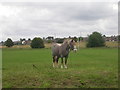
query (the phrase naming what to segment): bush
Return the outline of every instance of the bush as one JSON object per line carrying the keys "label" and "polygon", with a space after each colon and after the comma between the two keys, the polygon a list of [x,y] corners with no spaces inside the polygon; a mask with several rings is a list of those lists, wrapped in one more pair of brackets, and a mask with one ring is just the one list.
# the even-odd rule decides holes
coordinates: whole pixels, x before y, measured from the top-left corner
{"label": "bush", "polygon": [[55,42],[59,43],[63,43],[64,41],[64,39],[59,39]]}
{"label": "bush", "polygon": [[78,39],[79,41],[83,41],[83,37],[79,37]]}
{"label": "bush", "polygon": [[43,40],[41,38],[37,38],[37,37],[33,39],[31,43],[31,48],[44,48],[45,47],[44,44]]}
{"label": "bush", "polygon": [[5,41],[5,45],[8,47],[12,47],[14,45],[13,41],[9,38]]}
{"label": "bush", "polygon": [[52,43],[52,40],[47,40],[47,43]]}
{"label": "bush", "polygon": [[103,35],[97,32],[93,32],[88,38],[87,48],[88,47],[100,47],[105,46],[105,41],[103,37],[101,36]]}

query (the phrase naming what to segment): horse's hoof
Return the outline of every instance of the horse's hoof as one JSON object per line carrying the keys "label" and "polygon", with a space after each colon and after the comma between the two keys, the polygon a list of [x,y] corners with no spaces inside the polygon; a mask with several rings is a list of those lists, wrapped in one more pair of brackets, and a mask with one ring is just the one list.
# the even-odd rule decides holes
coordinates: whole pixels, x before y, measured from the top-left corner
{"label": "horse's hoof", "polygon": [[55,68],[55,66],[52,67]]}
{"label": "horse's hoof", "polygon": [[57,65],[56,68],[59,68]]}
{"label": "horse's hoof", "polygon": [[61,64],[61,69],[63,69],[63,66]]}
{"label": "horse's hoof", "polygon": [[67,66],[63,66],[66,68],[67,70]]}
{"label": "horse's hoof", "polygon": [[53,64],[53,68],[55,68],[54,62]]}

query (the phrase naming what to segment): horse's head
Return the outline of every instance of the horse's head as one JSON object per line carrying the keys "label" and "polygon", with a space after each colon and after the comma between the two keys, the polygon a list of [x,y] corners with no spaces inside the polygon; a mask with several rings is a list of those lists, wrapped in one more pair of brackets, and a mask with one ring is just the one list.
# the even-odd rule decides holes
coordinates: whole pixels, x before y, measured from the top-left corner
{"label": "horse's head", "polygon": [[63,44],[66,45],[67,45],[67,50],[75,50],[76,48],[75,41],[72,39],[68,39],[64,40]]}
{"label": "horse's head", "polygon": [[74,50],[76,46],[75,45],[75,41],[73,39],[69,41],[69,44],[70,50]]}

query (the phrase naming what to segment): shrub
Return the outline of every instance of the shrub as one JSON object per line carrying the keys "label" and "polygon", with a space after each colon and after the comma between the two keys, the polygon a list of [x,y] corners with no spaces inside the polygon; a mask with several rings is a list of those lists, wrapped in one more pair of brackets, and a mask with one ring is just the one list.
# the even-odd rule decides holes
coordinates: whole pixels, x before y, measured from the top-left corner
{"label": "shrub", "polygon": [[93,32],[88,38],[87,48],[88,47],[100,47],[105,46],[105,41],[102,35],[103,34],[101,34],[97,32]]}
{"label": "shrub", "polygon": [[43,40],[40,38],[35,37],[32,41],[31,44],[31,48],[44,48],[45,47],[44,44]]}
{"label": "shrub", "polygon": [[5,41],[5,45],[8,47],[12,47],[14,45],[13,41],[9,38]]}
{"label": "shrub", "polygon": [[55,42],[59,43],[63,43],[64,41],[64,39],[59,39]]}
{"label": "shrub", "polygon": [[47,43],[52,43],[52,40],[47,40]]}

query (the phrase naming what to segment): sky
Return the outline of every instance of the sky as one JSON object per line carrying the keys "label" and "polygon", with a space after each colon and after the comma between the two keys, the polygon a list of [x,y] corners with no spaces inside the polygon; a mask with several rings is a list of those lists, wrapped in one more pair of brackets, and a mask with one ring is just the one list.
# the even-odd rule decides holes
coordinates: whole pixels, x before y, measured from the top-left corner
{"label": "sky", "polygon": [[89,35],[93,32],[96,31],[101,33],[102,34],[107,36],[116,35],[118,34],[118,3],[116,2],[1,2],[0,5],[0,41],[4,41],[8,38],[10,38],[15,41],[16,40],[20,40],[20,38],[24,38],[28,39],[29,38],[33,39],[35,37],[41,37],[41,38],[49,36],[58,37],[81,36],[85,37]]}

